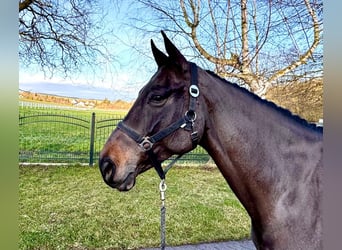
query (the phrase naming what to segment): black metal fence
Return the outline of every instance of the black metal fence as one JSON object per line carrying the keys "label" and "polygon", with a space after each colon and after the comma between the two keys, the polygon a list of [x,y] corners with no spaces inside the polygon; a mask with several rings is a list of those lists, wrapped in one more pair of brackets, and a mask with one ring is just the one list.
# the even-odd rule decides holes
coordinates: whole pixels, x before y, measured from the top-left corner
{"label": "black metal fence", "polygon": [[[123,117],[123,115],[98,112],[97,113],[87,110],[54,109],[48,108],[19,107],[19,162],[24,163],[77,163],[93,165],[97,161],[99,153],[107,139],[118,123]],[[184,156],[181,160],[184,162],[205,163],[209,160],[209,155],[200,147],[197,148]]]}

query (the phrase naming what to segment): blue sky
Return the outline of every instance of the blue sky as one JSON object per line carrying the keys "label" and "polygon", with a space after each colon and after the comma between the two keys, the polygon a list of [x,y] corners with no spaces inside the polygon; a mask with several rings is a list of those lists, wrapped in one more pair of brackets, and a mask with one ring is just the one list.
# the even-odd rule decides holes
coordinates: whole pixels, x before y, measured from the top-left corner
{"label": "blue sky", "polygon": [[[101,77],[87,76],[86,73],[78,75],[70,79],[55,75],[52,77],[45,77],[43,72],[38,67],[22,68],[19,69],[19,89],[35,92],[85,98],[105,99],[114,100],[120,99],[130,101],[134,100],[137,96],[139,90],[148,80],[152,75],[156,67],[150,55],[141,55],[137,52],[129,45],[136,39],[134,29],[124,24],[130,16],[134,16],[134,11],[138,10],[133,8],[128,4],[132,1],[122,1],[119,8],[115,7],[111,1],[103,1],[104,9],[108,11],[106,18],[106,25],[115,27],[119,27],[116,34],[115,45],[109,47],[109,50],[115,54],[117,61],[111,62],[113,67],[111,73],[101,75]],[[150,46],[149,38],[145,41],[141,41],[141,45],[146,47],[146,52]],[[105,72],[105,70],[101,69],[100,70]]]}
{"label": "blue sky", "polygon": [[[113,44],[108,44],[108,49],[115,55],[116,60],[112,62],[108,62],[106,67],[101,66],[97,67],[100,73],[100,77],[92,75],[89,70],[85,70],[79,75],[74,75],[70,80],[56,75],[51,78],[46,78],[39,68],[33,66],[29,69],[19,68],[19,88],[28,91],[76,97],[115,100],[120,99],[130,101],[134,100],[137,96],[139,91],[147,82],[154,73],[157,67],[153,59],[150,47],[150,39],[153,39],[158,47],[162,50],[164,50],[161,33],[146,33],[140,32],[130,26],[135,24],[133,18],[137,18],[136,25],[145,25],[144,29],[165,29],[166,21],[158,23],[153,18],[154,13],[148,9],[140,9],[134,1],[122,0],[117,2],[110,0],[98,1],[104,5],[103,9],[109,13],[103,23],[103,30],[107,28],[113,28],[116,34],[108,34],[108,41]],[[199,65],[204,68],[213,70],[213,65],[210,65],[206,60],[192,57],[198,55],[189,48],[188,44],[179,36],[173,39],[171,34],[167,32],[176,45],[189,60],[193,60]],[[266,57],[279,46],[278,41],[282,38],[282,46],[292,41],[288,37],[270,36],[273,40],[265,45],[263,48]],[[282,63],[277,60],[273,60],[264,65],[269,71],[275,64]],[[283,35],[288,33],[282,31]],[[138,46],[140,52],[136,51]],[[119,7],[114,5],[119,3]]]}

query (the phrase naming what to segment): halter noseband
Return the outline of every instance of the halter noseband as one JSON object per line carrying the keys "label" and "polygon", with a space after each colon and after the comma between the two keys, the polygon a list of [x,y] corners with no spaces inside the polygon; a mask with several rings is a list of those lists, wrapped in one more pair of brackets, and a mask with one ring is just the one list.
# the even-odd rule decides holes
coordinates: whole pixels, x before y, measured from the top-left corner
{"label": "halter noseband", "polygon": [[[139,135],[136,131],[124,124],[122,121],[118,123],[117,127],[123,131],[127,135],[136,142],[137,142],[142,149],[148,154],[153,166],[155,168],[161,179],[165,179],[166,171],[161,167],[161,162],[157,160],[157,156],[152,150],[154,143],[160,141],[180,128],[184,129],[191,132],[191,138],[193,149],[197,146],[198,140],[198,132],[193,129],[194,122],[196,119],[196,114],[195,110],[197,97],[199,96],[198,80],[197,73],[197,67],[195,63],[190,62],[191,70],[191,84],[189,88],[190,99],[188,112],[186,111],[185,115],[178,120],[167,127],[158,132],[151,136],[143,136]],[[175,159],[179,159],[181,155],[180,156]]]}

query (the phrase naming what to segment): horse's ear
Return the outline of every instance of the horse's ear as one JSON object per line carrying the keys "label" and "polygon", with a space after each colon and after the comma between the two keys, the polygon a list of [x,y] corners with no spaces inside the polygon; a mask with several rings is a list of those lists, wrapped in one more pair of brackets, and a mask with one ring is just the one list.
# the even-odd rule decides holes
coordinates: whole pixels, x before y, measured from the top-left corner
{"label": "horse's ear", "polygon": [[187,61],[183,55],[181,53],[169,39],[164,32],[165,31],[161,31],[162,35],[164,39],[165,48],[170,58],[171,59],[178,63],[182,66],[186,64],[187,62]]}
{"label": "horse's ear", "polygon": [[156,47],[152,39],[151,40],[151,47],[153,55],[158,66],[159,67],[166,64],[168,61],[168,57],[161,51]]}

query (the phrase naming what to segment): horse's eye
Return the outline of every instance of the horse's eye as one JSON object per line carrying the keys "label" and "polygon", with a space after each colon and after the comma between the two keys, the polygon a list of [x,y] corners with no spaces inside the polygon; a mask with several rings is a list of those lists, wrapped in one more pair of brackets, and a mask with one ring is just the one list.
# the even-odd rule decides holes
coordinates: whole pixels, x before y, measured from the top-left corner
{"label": "horse's eye", "polygon": [[164,97],[161,95],[152,95],[151,97],[151,101],[158,102],[162,101],[163,99],[164,101]]}
{"label": "horse's eye", "polygon": [[165,104],[166,100],[167,100],[168,94],[154,94],[150,96],[149,101],[152,105],[159,106],[160,106],[164,104]]}

